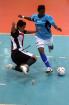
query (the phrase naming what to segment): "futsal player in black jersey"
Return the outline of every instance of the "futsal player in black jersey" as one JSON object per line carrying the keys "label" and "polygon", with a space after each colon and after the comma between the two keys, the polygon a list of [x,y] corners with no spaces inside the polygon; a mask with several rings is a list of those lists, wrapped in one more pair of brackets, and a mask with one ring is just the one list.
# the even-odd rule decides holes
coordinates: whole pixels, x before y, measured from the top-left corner
{"label": "futsal player in black jersey", "polygon": [[15,23],[12,24],[11,33],[11,56],[12,60],[16,65],[15,70],[22,72],[23,71],[26,75],[28,73],[29,67],[30,66],[34,63],[36,62],[36,57],[32,54],[28,52],[23,51],[23,46],[24,42],[23,44],[24,40],[24,34],[36,33],[35,32],[37,31],[27,31],[25,30],[26,24],[27,23],[22,20],[18,20],[17,24],[15,26]]}

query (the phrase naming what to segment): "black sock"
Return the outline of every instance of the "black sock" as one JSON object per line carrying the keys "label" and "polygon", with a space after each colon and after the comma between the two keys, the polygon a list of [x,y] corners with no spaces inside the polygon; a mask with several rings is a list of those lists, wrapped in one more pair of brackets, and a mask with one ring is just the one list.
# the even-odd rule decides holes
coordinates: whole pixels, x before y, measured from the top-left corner
{"label": "black sock", "polygon": [[22,69],[21,71],[20,66],[15,66],[15,69],[14,70],[21,72],[22,72]]}

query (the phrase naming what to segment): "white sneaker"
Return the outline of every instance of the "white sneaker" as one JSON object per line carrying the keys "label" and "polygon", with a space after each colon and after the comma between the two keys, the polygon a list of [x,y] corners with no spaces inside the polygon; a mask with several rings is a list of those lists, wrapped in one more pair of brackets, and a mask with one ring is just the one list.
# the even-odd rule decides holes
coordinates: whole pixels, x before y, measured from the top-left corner
{"label": "white sneaker", "polygon": [[53,72],[52,68],[50,67],[48,67],[46,71],[46,73],[50,73]]}
{"label": "white sneaker", "polygon": [[24,73],[25,74],[27,74],[29,70],[29,67],[26,63],[25,65],[21,65],[20,68]]}
{"label": "white sneaker", "polygon": [[10,70],[10,69],[14,69],[15,67],[15,65],[11,64],[9,64],[5,66],[6,68]]}

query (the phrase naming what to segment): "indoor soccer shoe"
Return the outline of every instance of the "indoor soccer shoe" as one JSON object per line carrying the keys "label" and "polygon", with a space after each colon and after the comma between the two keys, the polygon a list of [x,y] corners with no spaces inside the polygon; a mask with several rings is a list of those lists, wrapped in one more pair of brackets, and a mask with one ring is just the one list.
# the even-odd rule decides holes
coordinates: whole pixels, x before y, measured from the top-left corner
{"label": "indoor soccer shoe", "polygon": [[50,73],[53,72],[52,68],[50,67],[48,67],[46,71],[46,73]]}
{"label": "indoor soccer shoe", "polygon": [[6,68],[10,70],[10,69],[14,69],[15,67],[16,66],[12,64],[8,64],[7,66],[6,64]]}
{"label": "indoor soccer shoe", "polygon": [[54,48],[53,44],[52,46],[48,46],[49,52],[51,52]]}
{"label": "indoor soccer shoe", "polygon": [[26,65],[21,65],[20,68],[24,73],[25,74],[27,74],[29,70],[29,66],[25,64]]}
{"label": "indoor soccer shoe", "polygon": [[13,70],[20,72],[22,72],[22,69],[21,71],[20,66],[15,66],[15,68]]}

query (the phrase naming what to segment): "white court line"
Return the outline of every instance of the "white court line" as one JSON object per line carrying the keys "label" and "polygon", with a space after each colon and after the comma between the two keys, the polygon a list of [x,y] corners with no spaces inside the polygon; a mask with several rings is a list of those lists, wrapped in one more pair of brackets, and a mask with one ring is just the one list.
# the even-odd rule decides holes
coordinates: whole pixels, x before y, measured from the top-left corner
{"label": "white court line", "polygon": [[15,104],[0,104],[1,105],[17,105]]}
{"label": "white court line", "polygon": [[65,57],[59,57],[59,59],[69,59],[69,58]]}
{"label": "white court line", "polygon": [[6,86],[8,84],[4,83],[0,83],[0,86]]}
{"label": "white court line", "polygon": [[[69,57],[63,56],[48,56],[46,57],[51,58],[62,59],[69,59]],[[6,54],[8,55],[4,54],[5,55],[0,54],[0,57],[5,57],[3,56],[7,57],[11,57],[9,53]],[[38,58],[40,58],[40,56],[38,55],[35,56]]]}
{"label": "white court line", "polygon": [[[62,59],[69,59],[69,57],[61,56],[56,57],[54,56],[48,56],[46,57],[51,58]],[[36,57],[39,58],[41,57],[37,55]]]}

